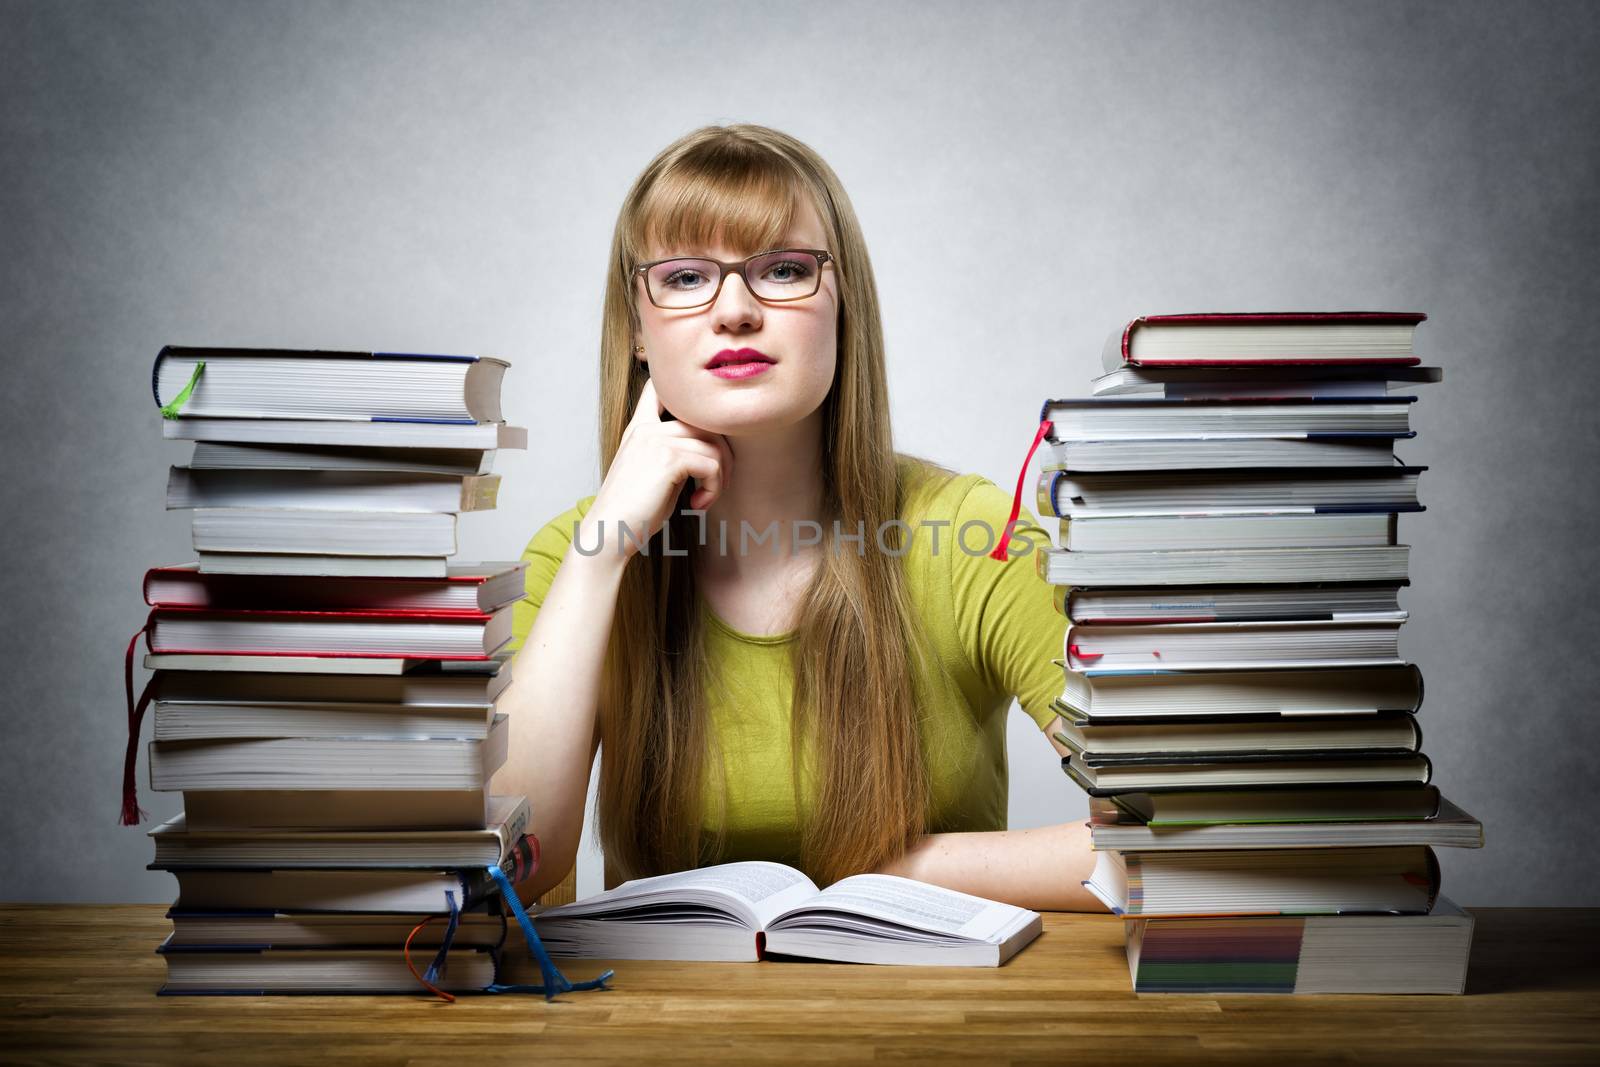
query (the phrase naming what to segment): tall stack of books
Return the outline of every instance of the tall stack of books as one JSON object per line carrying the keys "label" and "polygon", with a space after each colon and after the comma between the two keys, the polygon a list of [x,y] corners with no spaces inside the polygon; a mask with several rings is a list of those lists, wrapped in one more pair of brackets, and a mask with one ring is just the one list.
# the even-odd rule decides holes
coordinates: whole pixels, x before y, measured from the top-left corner
{"label": "tall stack of books", "polygon": [[1410,437],[1411,387],[1440,380],[1439,368],[1421,366],[1412,344],[1420,313],[1345,313],[1146,316],[1111,335],[1092,398],[1047,401],[1041,418],[1049,446],[1039,483],[1039,511],[1059,518],[1058,546],[1040,554],[1039,567],[1069,623],[1062,662],[1063,769],[1091,796],[1091,836],[1099,861],[1086,886],[1126,921],[1127,949],[1136,991],[1194,991],[1459,993],[1464,985],[1473,919],[1442,896],[1434,846],[1480,847],[1482,825],[1440,796],[1421,745],[1422,676],[1399,649],[1409,552],[1398,536],[1398,516],[1419,510],[1419,474],[1394,456],[1397,441]]}
{"label": "tall stack of books", "polygon": [[[191,461],[170,471],[167,507],[192,510],[197,563],[152,569],[145,578],[147,666],[155,671],[145,695],[155,719],[148,760],[151,789],[183,792],[183,812],[152,830],[155,869],[173,872],[180,887],[163,953],[169,975],[162,993],[411,992],[425,985],[456,991],[490,989],[507,926],[498,872],[514,884],[537,862],[526,797],[490,795],[490,778],[506,759],[509,724],[495,702],[508,683],[512,605],[523,597],[522,563],[453,563],[458,515],[494,507],[499,478],[490,472],[498,448],[526,448],[526,431],[503,423],[499,395],[505,362],[472,357],[168,347],[156,359],[153,384],[166,438],[196,442]],[[133,777],[143,700],[131,713],[123,821],[139,821]],[[402,949],[410,948],[438,955],[424,977]]]}

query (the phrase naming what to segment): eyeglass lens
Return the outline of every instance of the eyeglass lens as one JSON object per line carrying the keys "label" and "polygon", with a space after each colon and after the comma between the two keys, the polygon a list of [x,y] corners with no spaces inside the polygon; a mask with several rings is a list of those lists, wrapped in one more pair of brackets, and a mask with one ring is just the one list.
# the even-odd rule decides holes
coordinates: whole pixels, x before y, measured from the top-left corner
{"label": "eyeglass lens", "polygon": [[[820,266],[817,256],[811,253],[782,250],[756,255],[746,262],[745,275],[752,293],[760,299],[775,301],[799,299],[815,294],[819,286]],[[652,266],[646,272],[650,296],[657,305],[669,308],[687,308],[709,303],[717,292],[721,276],[721,266],[713,260],[685,258],[666,261]]]}

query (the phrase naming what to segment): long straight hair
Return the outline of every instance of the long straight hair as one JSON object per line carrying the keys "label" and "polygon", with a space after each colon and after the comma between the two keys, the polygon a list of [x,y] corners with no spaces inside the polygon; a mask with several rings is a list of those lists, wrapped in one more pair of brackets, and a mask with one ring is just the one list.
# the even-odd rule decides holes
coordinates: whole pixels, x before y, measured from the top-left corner
{"label": "long straight hair", "polygon": [[[796,809],[802,818],[800,865],[819,885],[874,868],[902,854],[926,828],[930,788],[919,722],[919,671],[925,661],[901,566],[901,526],[889,525],[883,553],[872,540],[899,512],[912,483],[951,471],[894,452],[877,294],[865,243],[848,197],[831,169],[808,145],[761,125],[699,128],[666,148],[640,174],[621,207],[611,249],[601,340],[600,445],[603,469],[608,472],[648,374],[631,352],[639,321],[633,270],[654,245],[680,247],[722,242],[753,253],[781,242],[800,203],[810,201],[823,221],[841,295],[835,380],[822,405],[823,561],[802,596],[792,653],[794,676],[792,737]],[[609,881],[716,863],[724,843],[720,833],[704,833],[703,790],[725,801],[714,768],[720,768],[704,699],[709,676],[702,616],[688,556],[665,556],[660,539],[691,547],[698,538],[686,484],[664,530],[626,565],[601,680],[599,716],[601,749],[598,816]],[[864,527],[868,539],[864,553],[836,545],[834,518],[846,534]],[[721,827],[723,808],[708,822]]]}

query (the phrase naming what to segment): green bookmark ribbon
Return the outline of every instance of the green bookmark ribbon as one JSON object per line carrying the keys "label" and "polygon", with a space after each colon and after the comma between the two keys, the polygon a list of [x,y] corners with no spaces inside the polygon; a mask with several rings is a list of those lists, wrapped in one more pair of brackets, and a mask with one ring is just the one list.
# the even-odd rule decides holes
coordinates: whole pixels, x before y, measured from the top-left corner
{"label": "green bookmark ribbon", "polygon": [[205,367],[205,361],[198,361],[188,381],[181,391],[175,396],[173,400],[159,409],[161,416],[165,419],[176,419],[180,417],[180,412],[192,393]]}

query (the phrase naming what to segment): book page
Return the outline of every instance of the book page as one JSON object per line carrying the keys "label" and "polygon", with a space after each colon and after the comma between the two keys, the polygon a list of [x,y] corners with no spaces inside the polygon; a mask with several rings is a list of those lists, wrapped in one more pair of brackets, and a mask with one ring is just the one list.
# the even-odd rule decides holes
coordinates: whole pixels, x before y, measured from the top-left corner
{"label": "book page", "polygon": [[776,919],[778,923],[806,913],[834,910],[870,916],[947,936],[997,942],[1033,918],[1034,913],[1018,907],[895,876],[866,874],[843,879]]}
{"label": "book page", "polygon": [[707,895],[734,899],[740,905],[739,912],[754,917],[758,930],[772,917],[817,894],[817,887],[800,872],[786,865],[762,861],[746,861],[719,865],[629,881],[606,892],[543,912],[542,917],[555,918],[603,915],[607,912],[637,905],[644,899],[680,901],[702,899]]}

